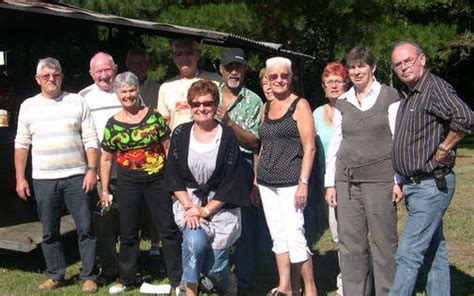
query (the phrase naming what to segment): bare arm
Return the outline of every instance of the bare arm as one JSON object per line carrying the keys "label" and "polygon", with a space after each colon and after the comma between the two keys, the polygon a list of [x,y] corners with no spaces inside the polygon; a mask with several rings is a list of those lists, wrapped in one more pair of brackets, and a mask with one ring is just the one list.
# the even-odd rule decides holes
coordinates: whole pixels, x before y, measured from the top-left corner
{"label": "bare arm", "polygon": [[300,175],[300,181],[295,196],[295,208],[305,208],[308,192],[307,183],[310,176],[316,150],[315,143],[315,132],[312,113],[308,102],[304,99],[298,102],[294,115],[294,119],[296,120],[303,148],[303,154],[302,165]]}
{"label": "bare arm", "polygon": [[110,193],[109,192],[110,174],[113,161],[114,157],[112,153],[106,151],[102,151],[101,153],[100,162],[100,177],[102,189],[102,192],[98,193],[100,194],[101,202],[104,206],[109,206],[112,202],[109,198]]}
{"label": "bare arm", "polygon": [[452,153],[451,155],[445,150],[449,150],[453,149],[464,137],[466,133],[459,131],[450,130],[447,135],[443,142],[440,145],[445,149],[442,149],[438,148],[435,154],[435,159],[440,163],[446,165],[451,165],[453,161],[454,163],[455,157]]}
{"label": "bare arm", "polygon": [[28,150],[23,148],[16,148],[14,152],[14,160],[16,176],[16,191],[19,197],[24,200],[31,196],[30,188],[28,182],[25,177],[25,172],[28,155]]}

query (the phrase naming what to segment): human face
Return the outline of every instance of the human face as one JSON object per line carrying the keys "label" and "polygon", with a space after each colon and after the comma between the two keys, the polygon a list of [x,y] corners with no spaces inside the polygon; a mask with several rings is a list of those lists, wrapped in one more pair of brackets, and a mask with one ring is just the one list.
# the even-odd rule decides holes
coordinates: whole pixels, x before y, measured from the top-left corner
{"label": "human face", "polygon": [[147,78],[147,74],[148,64],[145,56],[141,54],[131,54],[133,55],[129,55],[126,64],[127,69],[136,75],[141,83],[143,83]]}
{"label": "human face", "polygon": [[190,104],[192,116],[194,122],[199,124],[206,123],[212,121],[215,115],[217,107],[216,103],[213,99],[211,94],[206,94],[204,95],[195,97]]}
{"label": "human face", "polygon": [[354,62],[349,65],[348,70],[349,76],[352,82],[356,88],[357,89],[362,91],[363,90],[374,80],[374,74],[376,67],[372,67],[365,63],[359,62]]}
{"label": "human face", "polygon": [[53,99],[57,97],[61,94],[61,87],[63,79],[63,74],[57,70],[52,68],[43,67],[38,75],[34,76],[37,82],[41,89],[41,92],[44,97]]}
{"label": "human face", "polygon": [[292,75],[290,73],[289,69],[284,65],[275,65],[267,70],[266,76],[270,83],[271,90],[274,96],[285,95],[290,91],[290,87],[292,79]]}
{"label": "human face", "polygon": [[419,80],[423,74],[426,61],[426,56],[422,53],[418,55],[415,48],[409,44],[402,44],[394,49],[391,56],[392,60],[392,67],[399,78],[402,82],[406,84],[409,88],[413,88]]}
{"label": "human face", "polygon": [[230,89],[239,91],[241,88],[243,84],[246,71],[246,69],[245,65],[240,63],[233,62],[226,65],[221,65],[220,67],[220,71],[223,77],[226,86]]}
{"label": "human face", "polygon": [[183,78],[187,78],[189,79],[193,78],[196,74],[197,70],[197,66],[199,55],[196,49],[194,49],[192,44],[183,43],[179,43],[175,45],[172,55],[173,60],[180,73]]}
{"label": "human face", "polygon": [[274,97],[273,92],[272,92],[270,83],[268,79],[264,77],[262,80],[261,85],[262,83],[262,89],[264,94],[267,101],[270,101],[274,99]]}
{"label": "human face", "polygon": [[336,75],[331,74],[327,77],[324,78],[323,83],[323,88],[325,92],[326,96],[329,100],[337,100],[337,98],[343,94],[346,88],[346,84],[342,76]]}
{"label": "human face", "polygon": [[103,91],[108,91],[113,88],[113,84],[117,70],[117,66],[113,65],[107,56],[102,54],[97,54],[93,59],[91,65],[90,74],[96,85]]}
{"label": "human face", "polygon": [[128,85],[129,84],[123,84],[117,89],[116,90],[116,94],[121,104],[124,109],[134,108],[140,105],[140,102],[139,91],[137,87]]}

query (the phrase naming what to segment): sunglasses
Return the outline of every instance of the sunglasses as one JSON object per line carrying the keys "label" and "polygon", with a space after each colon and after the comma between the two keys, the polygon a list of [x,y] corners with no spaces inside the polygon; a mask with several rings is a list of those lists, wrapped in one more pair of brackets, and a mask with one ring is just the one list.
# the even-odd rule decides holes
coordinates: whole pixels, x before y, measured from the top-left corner
{"label": "sunglasses", "polygon": [[282,73],[280,74],[270,74],[266,77],[268,77],[268,80],[273,81],[278,79],[278,77],[280,77],[282,81],[283,80],[288,80],[290,76],[290,74],[286,73]]}
{"label": "sunglasses", "polygon": [[194,101],[190,103],[190,106],[193,108],[198,108],[202,105],[207,108],[210,107],[214,106],[216,104],[212,101],[204,101],[202,102]]}

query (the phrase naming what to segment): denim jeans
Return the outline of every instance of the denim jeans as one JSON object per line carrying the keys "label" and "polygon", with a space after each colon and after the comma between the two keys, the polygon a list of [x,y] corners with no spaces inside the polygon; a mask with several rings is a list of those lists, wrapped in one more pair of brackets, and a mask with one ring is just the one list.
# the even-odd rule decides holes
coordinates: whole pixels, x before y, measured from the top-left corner
{"label": "denim jeans", "polygon": [[183,270],[182,283],[198,283],[201,273],[208,277],[212,281],[218,292],[225,292],[230,285],[229,276],[230,271],[229,264],[229,249],[213,249],[204,230],[200,228],[195,229],[191,229],[186,226],[183,230],[183,243],[182,254]]}
{"label": "denim jeans", "polygon": [[441,296],[450,295],[450,280],[449,265],[447,256],[445,239],[443,233],[442,218],[450,203],[455,189],[455,175],[451,173],[446,175],[447,189],[440,191],[437,187],[434,179],[423,180],[418,184],[406,184],[402,187],[405,198],[405,205],[408,211],[406,223],[400,239],[396,256],[397,266],[394,282],[389,294],[391,296],[411,296],[414,290],[418,272],[422,264],[428,271],[426,287],[425,288],[427,295],[434,296]]}
{"label": "denim jeans", "polygon": [[75,224],[78,237],[78,241],[79,251],[82,263],[82,268],[80,274],[80,280],[96,279],[95,266],[95,256],[96,240],[92,224],[92,214],[90,206],[89,196],[85,193],[82,187],[84,175],[78,175],[59,179],[34,179],[33,182],[37,204],[38,215],[43,228],[42,250],[47,266],[46,272],[49,279],[60,280],[64,279],[66,266],[63,247],[60,235],[60,220],[64,203],[71,214]]}

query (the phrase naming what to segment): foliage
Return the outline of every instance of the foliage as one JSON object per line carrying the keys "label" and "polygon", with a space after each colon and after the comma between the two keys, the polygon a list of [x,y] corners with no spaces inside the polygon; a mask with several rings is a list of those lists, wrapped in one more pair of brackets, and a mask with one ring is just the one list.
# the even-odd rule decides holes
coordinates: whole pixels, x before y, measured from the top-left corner
{"label": "foliage", "polygon": [[[301,75],[304,80],[306,96],[313,100],[313,105],[321,104],[322,93],[319,79],[321,71],[325,64],[333,60],[343,61],[347,51],[356,45],[366,46],[372,49],[378,60],[377,78],[383,82],[390,84],[394,82],[394,75],[390,68],[390,53],[394,42],[408,39],[418,42],[428,56],[430,70],[446,78],[467,97],[472,97],[472,87],[462,82],[473,76],[469,70],[474,62],[473,54],[474,42],[472,27],[474,19],[474,1],[462,0],[396,0],[392,1],[380,0],[369,1],[359,0],[332,0],[311,1],[297,0],[293,1],[277,0],[270,2],[263,0],[223,1],[196,1],[140,0],[124,1],[102,0],[98,1],[84,0],[70,0],[65,2],[103,12],[136,18],[233,33],[253,39],[283,44],[284,48],[312,55],[317,59],[304,61]],[[145,46],[154,58],[152,76],[160,80],[170,76],[175,70],[168,56],[169,44],[166,39],[147,36],[136,37],[134,43],[138,46]],[[202,46],[202,66],[215,70],[221,49],[211,46]],[[253,79],[267,56],[253,53],[249,76]]]}

